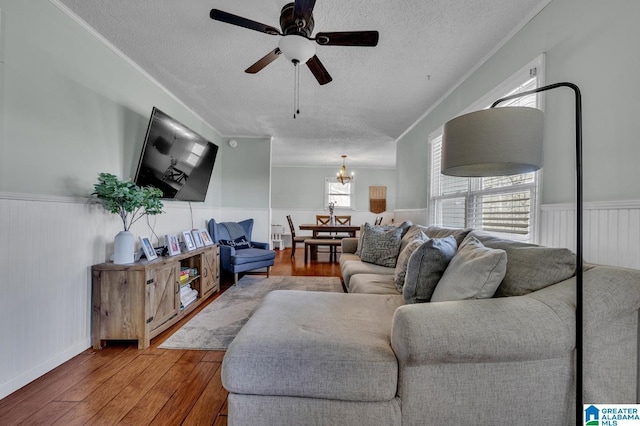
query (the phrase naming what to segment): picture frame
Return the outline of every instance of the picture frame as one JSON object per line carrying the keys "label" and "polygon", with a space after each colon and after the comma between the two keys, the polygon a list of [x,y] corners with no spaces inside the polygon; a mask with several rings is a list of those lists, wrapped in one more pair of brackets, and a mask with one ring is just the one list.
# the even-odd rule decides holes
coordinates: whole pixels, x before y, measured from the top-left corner
{"label": "picture frame", "polygon": [[205,247],[208,246],[214,245],[214,243],[207,229],[201,229],[197,232],[199,232],[202,240]]}
{"label": "picture frame", "polygon": [[141,245],[141,247],[143,251],[146,258],[150,261],[155,259],[158,257],[156,252],[148,237],[141,237],[143,236],[139,237],[139,238]]}
{"label": "picture frame", "polygon": [[191,231],[183,231],[183,240],[185,249],[190,252],[196,249],[196,246],[192,236]]}
{"label": "picture frame", "polygon": [[167,234],[165,237],[165,242],[167,249],[168,254],[169,256],[173,256],[179,254],[180,254],[181,250],[180,251],[180,246],[177,235],[175,234]]}
{"label": "picture frame", "polygon": [[199,231],[200,230],[192,230],[191,232],[193,239],[194,242],[196,246],[196,248],[200,248],[204,247],[204,243],[201,235]]}

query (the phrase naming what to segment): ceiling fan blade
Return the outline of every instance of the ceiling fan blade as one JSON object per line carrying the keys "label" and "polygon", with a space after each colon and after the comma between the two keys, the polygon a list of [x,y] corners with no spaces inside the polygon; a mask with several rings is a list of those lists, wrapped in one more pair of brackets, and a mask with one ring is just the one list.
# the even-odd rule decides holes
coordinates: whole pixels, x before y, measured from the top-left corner
{"label": "ceiling fan blade", "polygon": [[260,32],[273,35],[281,35],[280,31],[274,27],[257,22],[213,8],[210,12],[210,19],[216,20],[241,27],[251,29]]}
{"label": "ceiling fan blade", "polygon": [[349,31],[347,32],[321,32],[316,35],[315,39],[318,44],[323,45],[355,46],[359,46],[372,47],[377,45],[379,39],[379,35],[378,31]]}
{"label": "ceiling fan blade", "polygon": [[317,80],[320,85],[324,85],[332,81],[332,78],[324,66],[316,55],[309,59],[306,64],[310,70]]}
{"label": "ceiling fan blade", "polygon": [[275,60],[280,56],[282,52],[279,48],[276,48],[245,70],[246,73],[254,74],[258,72]]}
{"label": "ceiling fan blade", "polygon": [[312,14],[315,4],[316,0],[295,0],[294,5],[294,19],[302,18],[307,23],[308,23]]}

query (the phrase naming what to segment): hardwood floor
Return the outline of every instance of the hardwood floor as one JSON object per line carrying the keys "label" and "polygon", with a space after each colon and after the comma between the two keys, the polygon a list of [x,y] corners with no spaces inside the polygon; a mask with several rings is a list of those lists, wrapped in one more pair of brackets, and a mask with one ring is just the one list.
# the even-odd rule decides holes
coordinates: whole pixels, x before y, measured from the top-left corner
{"label": "hardwood floor", "polygon": [[[157,347],[193,316],[227,289],[233,282],[231,276],[222,276],[221,292],[213,296],[180,322],[152,340],[149,349],[139,350],[134,342],[110,342],[101,350],[89,349],[0,401],[0,425],[210,425],[221,426],[227,424],[226,390],[222,387],[220,373],[224,351],[164,350]],[[318,259],[304,265],[304,251],[298,247],[294,261],[290,259],[291,249],[276,250],[277,256],[271,275],[341,276],[338,263],[329,263],[329,253],[319,253]]]}

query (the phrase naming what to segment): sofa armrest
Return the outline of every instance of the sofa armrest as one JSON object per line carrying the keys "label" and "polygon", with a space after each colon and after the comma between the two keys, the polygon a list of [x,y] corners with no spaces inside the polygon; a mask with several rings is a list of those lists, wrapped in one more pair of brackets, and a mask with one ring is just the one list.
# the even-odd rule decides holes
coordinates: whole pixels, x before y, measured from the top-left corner
{"label": "sofa armrest", "polygon": [[358,242],[359,238],[348,237],[347,238],[343,238],[341,241],[341,247],[342,253],[355,253],[357,249]]}
{"label": "sofa armrest", "polygon": [[268,250],[270,249],[269,244],[267,243],[251,241],[250,243],[252,247]]}
{"label": "sofa armrest", "polygon": [[[546,359],[567,355],[575,348],[575,320],[566,320],[565,311],[560,315],[544,303],[526,296],[504,298],[413,304],[400,307],[395,311],[392,326],[391,342],[400,364],[411,366],[433,364],[478,363]],[[572,306],[567,306],[567,312],[571,311]]]}

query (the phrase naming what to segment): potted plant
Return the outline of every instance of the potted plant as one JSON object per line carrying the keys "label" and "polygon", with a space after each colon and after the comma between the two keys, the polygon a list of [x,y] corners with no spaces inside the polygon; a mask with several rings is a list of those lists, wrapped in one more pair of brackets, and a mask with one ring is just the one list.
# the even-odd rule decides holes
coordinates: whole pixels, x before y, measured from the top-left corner
{"label": "potted plant", "polygon": [[98,183],[93,186],[95,190],[91,195],[96,195],[105,209],[111,213],[118,214],[122,221],[124,229],[114,238],[114,251],[113,262],[119,264],[130,263],[134,262],[134,236],[129,230],[134,223],[146,215],[156,215],[162,213],[163,205],[161,201],[162,191],[153,187],[140,187],[130,180],[126,181],[121,180],[115,175],[108,173],[100,173],[98,177]]}

